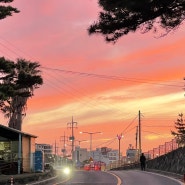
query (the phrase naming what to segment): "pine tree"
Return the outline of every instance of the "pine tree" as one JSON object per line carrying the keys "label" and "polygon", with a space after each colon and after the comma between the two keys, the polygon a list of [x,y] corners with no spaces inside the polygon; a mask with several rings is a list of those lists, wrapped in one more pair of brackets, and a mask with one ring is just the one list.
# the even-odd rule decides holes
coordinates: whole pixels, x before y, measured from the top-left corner
{"label": "pine tree", "polygon": [[179,114],[179,118],[177,120],[174,124],[175,124],[175,127],[177,131],[175,132],[176,131],[171,131],[171,133],[174,137],[175,135],[175,138],[179,146],[185,146],[185,123],[183,118],[183,114],[181,114],[183,113]]}
{"label": "pine tree", "polygon": [[0,6],[0,19],[3,19],[7,17],[8,16],[12,16],[13,13],[19,13],[20,11],[16,8],[13,7],[9,5],[6,5],[6,3],[10,3],[14,1],[12,0],[0,0],[1,5]]}
{"label": "pine tree", "polygon": [[181,25],[185,18],[185,0],[97,0],[102,10],[99,14],[98,20],[91,25],[88,29],[89,34],[97,33],[98,34],[102,34],[107,42],[115,42],[121,37],[131,32],[135,32],[140,29],[143,34],[153,29],[154,33],[159,32],[158,34],[161,35],[161,29],[163,29],[164,33],[163,35],[168,34],[172,30],[176,29]]}

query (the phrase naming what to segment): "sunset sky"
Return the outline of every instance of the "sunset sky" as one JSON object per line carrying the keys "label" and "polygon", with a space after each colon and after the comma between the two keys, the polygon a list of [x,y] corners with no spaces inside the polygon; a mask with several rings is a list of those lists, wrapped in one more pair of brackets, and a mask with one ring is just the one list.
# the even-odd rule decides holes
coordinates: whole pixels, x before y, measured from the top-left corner
{"label": "sunset sky", "polygon": [[[34,0],[30,1],[16,0],[11,4],[19,9],[20,13],[7,18],[0,21],[0,55],[6,58],[14,61],[18,58],[23,58],[27,60],[36,61],[40,63],[44,83],[40,88],[35,90],[34,96],[28,101],[26,118],[24,118],[22,127],[23,131],[37,136],[36,143],[56,144],[60,151],[63,146],[63,136],[71,136],[71,130],[68,123],[71,123],[73,117],[74,122],[77,122],[77,126],[74,130],[76,140],[81,141],[80,146],[89,148],[89,134],[79,134],[80,131],[91,132],[102,132],[102,134],[93,134],[93,149],[106,146],[111,148],[118,149],[118,142],[116,136],[122,133],[123,137],[121,141],[121,150],[124,154],[130,143],[135,147],[136,143],[136,128],[138,124],[138,117],[139,109],[141,113],[142,143],[142,148],[144,152],[152,149],[172,139],[171,130],[174,130],[174,123],[178,117],[178,113],[184,113],[185,107],[184,87],[185,67],[185,25],[181,25],[177,30],[175,30],[164,37],[160,37],[161,32],[156,35],[151,32],[144,34],[139,32],[129,34],[121,38],[116,44],[106,43],[102,35],[93,35],[89,36],[87,30],[90,24],[97,20],[100,9],[96,0]],[[7,121],[1,113],[1,124],[7,125]],[[70,152],[70,141],[66,147]]]}

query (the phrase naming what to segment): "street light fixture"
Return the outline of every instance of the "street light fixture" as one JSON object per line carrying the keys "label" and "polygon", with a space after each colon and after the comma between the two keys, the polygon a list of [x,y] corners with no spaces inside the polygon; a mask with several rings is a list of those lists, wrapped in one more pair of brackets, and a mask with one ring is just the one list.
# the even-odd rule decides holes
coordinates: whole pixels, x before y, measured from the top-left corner
{"label": "street light fixture", "polygon": [[86,142],[88,140],[74,140],[78,142],[80,148],[81,141],[82,142]]}
{"label": "street light fixture", "polygon": [[92,135],[95,134],[102,134],[102,132],[80,132],[81,134],[86,133],[84,134],[89,134],[90,136],[90,154],[92,150]]}

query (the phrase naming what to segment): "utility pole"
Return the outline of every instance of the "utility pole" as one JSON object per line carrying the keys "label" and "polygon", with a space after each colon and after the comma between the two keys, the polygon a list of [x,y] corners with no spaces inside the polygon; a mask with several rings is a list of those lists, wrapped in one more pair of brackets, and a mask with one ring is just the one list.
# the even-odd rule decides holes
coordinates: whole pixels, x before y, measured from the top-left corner
{"label": "utility pole", "polygon": [[138,126],[136,126],[136,146],[135,146],[137,151],[138,148],[138,144],[137,146],[138,142]]}
{"label": "utility pole", "polygon": [[72,116],[72,121],[69,123],[67,123],[69,129],[70,128],[72,130],[72,134],[69,138],[70,141],[72,141],[72,144],[71,155],[73,155],[74,147],[74,139],[75,141],[74,132],[74,128],[77,128],[77,122],[75,122],[74,123],[73,118]]}
{"label": "utility pole", "polygon": [[54,149],[55,151],[55,155],[56,157],[58,153],[58,149],[57,144],[55,139]]}
{"label": "utility pole", "polygon": [[136,156],[136,160],[139,160],[140,154],[139,150],[138,149],[138,126],[136,126],[136,149],[137,153]]}
{"label": "utility pole", "polygon": [[58,147],[55,139],[54,148],[55,158],[56,160],[55,165],[58,164]]}
{"label": "utility pole", "polygon": [[65,131],[63,136],[60,137],[60,141],[63,142],[63,147],[61,151],[62,151],[63,155],[64,158],[66,155],[66,141],[68,141],[68,137],[66,136],[65,135]]}
{"label": "utility pole", "polygon": [[139,109],[139,157],[141,154],[141,147],[142,149],[141,144],[141,114]]}

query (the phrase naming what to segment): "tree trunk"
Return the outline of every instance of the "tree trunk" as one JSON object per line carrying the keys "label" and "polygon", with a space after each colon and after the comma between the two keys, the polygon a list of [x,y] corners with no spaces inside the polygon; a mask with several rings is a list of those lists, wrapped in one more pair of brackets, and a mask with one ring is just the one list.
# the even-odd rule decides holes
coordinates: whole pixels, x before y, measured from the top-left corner
{"label": "tree trunk", "polygon": [[22,117],[23,113],[27,100],[27,98],[18,96],[14,98],[12,102],[13,112],[10,117],[9,126],[10,127],[21,131],[22,129]]}

